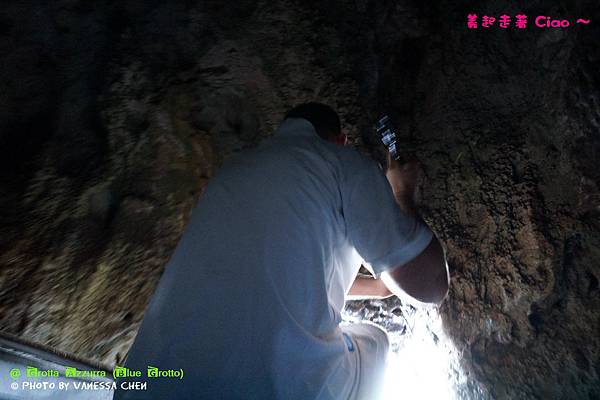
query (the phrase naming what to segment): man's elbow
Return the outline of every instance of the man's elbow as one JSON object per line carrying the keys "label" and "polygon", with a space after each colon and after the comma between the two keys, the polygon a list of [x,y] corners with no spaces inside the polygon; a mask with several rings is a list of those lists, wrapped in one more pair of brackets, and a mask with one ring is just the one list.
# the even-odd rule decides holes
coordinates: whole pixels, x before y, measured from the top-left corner
{"label": "man's elbow", "polygon": [[433,304],[440,306],[447,295],[449,290],[449,281],[446,268],[444,268],[444,275],[440,274],[440,276],[433,285],[433,287],[431,291],[431,295],[427,302]]}
{"label": "man's elbow", "polygon": [[383,281],[393,293],[397,295],[401,291],[420,303],[428,305],[437,305],[441,304],[447,295],[449,290],[449,276],[447,264],[443,248],[435,237],[424,251],[411,261],[388,272],[382,274]]}
{"label": "man's elbow", "polygon": [[408,294],[420,302],[429,305],[440,305],[447,296],[449,289],[449,282],[446,264],[443,269],[435,278],[427,280],[427,285],[423,286],[411,293],[407,291]]}
{"label": "man's elbow", "polygon": [[443,248],[438,240],[434,238],[423,261],[423,265],[419,267],[424,273],[421,278],[419,290],[414,295],[417,300],[423,303],[436,305],[440,305],[448,294],[449,288],[449,273],[446,259]]}

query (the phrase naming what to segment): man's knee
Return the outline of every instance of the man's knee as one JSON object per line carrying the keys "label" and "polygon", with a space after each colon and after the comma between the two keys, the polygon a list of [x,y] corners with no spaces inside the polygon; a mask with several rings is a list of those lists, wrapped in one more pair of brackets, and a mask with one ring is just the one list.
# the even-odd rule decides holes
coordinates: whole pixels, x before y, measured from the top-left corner
{"label": "man's knee", "polygon": [[374,334],[373,335],[376,339],[383,352],[387,353],[389,351],[390,343],[389,337],[387,332],[382,328],[377,325],[369,325],[374,328],[373,330]]}
{"label": "man's knee", "polygon": [[385,360],[389,351],[390,343],[388,333],[382,328],[375,324],[367,322],[349,325],[342,329],[351,336],[352,336],[359,346],[364,348],[362,350],[369,354],[376,354],[378,359]]}
{"label": "man's knee", "polygon": [[358,360],[359,367],[358,372],[357,385],[353,395],[351,398],[355,400],[368,400],[379,399],[383,386],[390,345],[388,334],[383,328],[371,323],[363,322],[342,327],[343,331],[351,337],[357,348],[356,356]]}
{"label": "man's knee", "polygon": [[372,335],[373,339],[377,342],[377,348],[378,358],[380,358],[382,362],[386,362],[389,352],[390,346],[390,342],[388,334],[384,329],[376,325],[369,325],[372,329]]}

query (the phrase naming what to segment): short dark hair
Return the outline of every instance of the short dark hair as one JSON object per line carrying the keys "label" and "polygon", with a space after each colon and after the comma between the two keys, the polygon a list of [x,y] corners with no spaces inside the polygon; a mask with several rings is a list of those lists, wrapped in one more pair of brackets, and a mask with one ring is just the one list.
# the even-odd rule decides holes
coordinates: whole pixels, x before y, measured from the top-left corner
{"label": "short dark hair", "polygon": [[290,118],[303,118],[309,121],[314,127],[319,136],[324,139],[329,139],[341,134],[341,124],[340,119],[336,111],[327,105],[315,102],[310,102],[301,104],[293,108],[285,114],[285,119]]}

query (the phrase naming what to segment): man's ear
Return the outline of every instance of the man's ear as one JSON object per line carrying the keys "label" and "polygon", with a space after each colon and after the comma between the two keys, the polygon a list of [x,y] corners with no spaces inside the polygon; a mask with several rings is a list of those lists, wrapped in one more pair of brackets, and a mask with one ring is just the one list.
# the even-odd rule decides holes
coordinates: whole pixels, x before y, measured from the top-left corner
{"label": "man's ear", "polygon": [[346,144],[347,142],[347,136],[343,134],[339,134],[339,135],[333,137],[332,140],[335,143],[342,146]]}

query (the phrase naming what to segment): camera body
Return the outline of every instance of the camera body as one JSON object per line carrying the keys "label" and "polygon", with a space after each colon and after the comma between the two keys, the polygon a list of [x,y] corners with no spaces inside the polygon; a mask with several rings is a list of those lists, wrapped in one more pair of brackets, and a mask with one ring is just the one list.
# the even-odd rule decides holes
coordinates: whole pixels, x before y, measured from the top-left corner
{"label": "camera body", "polygon": [[385,115],[379,119],[376,128],[377,132],[380,136],[383,143],[388,150],[392,158],[396,160],[400,159],[397,148],[397,137],[392,125],[390,118],[386,115]]}

